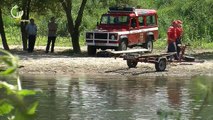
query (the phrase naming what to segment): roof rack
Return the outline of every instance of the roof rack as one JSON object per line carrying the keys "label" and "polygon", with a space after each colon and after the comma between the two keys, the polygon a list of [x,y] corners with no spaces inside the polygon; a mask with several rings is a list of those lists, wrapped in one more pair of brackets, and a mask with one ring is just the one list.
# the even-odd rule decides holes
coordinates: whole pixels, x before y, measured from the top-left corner
{"label": "roof rack", "polygon": [[109,12],[135,12],[135,7],[109,7]]}
{"label": "roof rack", "polygon": [[145,14],[150,14],[155,13],[157,12],[153,9],[137,9],[134,7],[109,7],[109,11],[107,12],[112,13],[121,13],[121,12],[125,13],[130,12],[128,13],[133,13],[137,16],[140,14],[144,15]]}

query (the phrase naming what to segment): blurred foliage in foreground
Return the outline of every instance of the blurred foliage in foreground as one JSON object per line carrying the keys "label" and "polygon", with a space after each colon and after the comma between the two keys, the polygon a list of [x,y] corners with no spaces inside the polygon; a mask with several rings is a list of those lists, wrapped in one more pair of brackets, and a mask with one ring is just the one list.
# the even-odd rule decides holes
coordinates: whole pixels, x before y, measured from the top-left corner
{"label": "blurred foliage in foreground", "polygon": [[[3,120],[33,120],[33,119],[35,116],[36,109],[38,105],[38,101],[30,101],[32,102],[27,101],[27,97],[36,95],[36,92],[31,90],[26,90],[22,89],[21,84],[18,73],[18,61],[17,57],[14,56],[8,52],[4,51],[5,50],[0,49],[0,96],[0,119]],[[11,79],[16,81],[15,84],[9,84],[9,82],[4,80],[2,77],[7,77],[5,76],[9,76]]]}

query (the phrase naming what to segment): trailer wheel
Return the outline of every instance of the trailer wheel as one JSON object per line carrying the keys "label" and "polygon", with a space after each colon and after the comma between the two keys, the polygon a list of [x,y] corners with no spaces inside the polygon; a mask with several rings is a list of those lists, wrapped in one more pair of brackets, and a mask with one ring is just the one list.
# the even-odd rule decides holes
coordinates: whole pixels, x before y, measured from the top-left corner
{"label": "trailer wheel", "polygon": [[94,56],[96,53],[96,48],[93,46],[89,46],[88,45],[87,50],[89,56]]}
{"label": "trailer wheel", "polygon": [[167,63],[166,65],[166,59],[162,58],[160,59],[159,60],[159,61],[155,63],[155,67],[156,71],[164,71],[166,68]]}
{"label": "trailer wheel", "polygon": [[129,68],[135,68],[137,66],[138,62],[133,60],[127,60],[127,64]]}

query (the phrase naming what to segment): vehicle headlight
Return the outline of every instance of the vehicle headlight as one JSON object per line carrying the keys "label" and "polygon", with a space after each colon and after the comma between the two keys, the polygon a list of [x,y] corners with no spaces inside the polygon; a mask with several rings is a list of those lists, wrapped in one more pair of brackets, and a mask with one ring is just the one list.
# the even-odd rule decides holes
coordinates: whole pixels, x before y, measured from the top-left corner
{"label": "vehicle headlight", "polygon": [[110,39],[113,40],[117,40],[117,34],[110,34]]}
{"label": "vehicle headlight", "polygon": [[115,40],[115,35],[112,35],[111,38],[111,40]]}

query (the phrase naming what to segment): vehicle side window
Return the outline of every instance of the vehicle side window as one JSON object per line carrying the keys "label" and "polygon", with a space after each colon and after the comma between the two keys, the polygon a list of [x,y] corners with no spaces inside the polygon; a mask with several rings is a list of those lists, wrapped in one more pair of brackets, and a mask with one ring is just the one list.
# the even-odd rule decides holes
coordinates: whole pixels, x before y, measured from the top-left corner
{"label": "vehicle side window", "polygon": [[119,24],[119,20],[118,17],[114,17],[113,21],[114,19],[113,24]]}
{"label": "vehicle side window", "polygon": [[138,18],[139,24],[140,26],[144,26],[144,20],[143,16],[139,16]]}
{"label": "vehicle side window", "polygon": [[120,24],[124,25],[128,25],[129,21],[129,17],[127,16],[102,16],[101,23],[102,24],[111,24],[122,25]]}
{"label": "vehicle side window", "polygon": [[129,21],[129,17],[127,16],[119,16],[119,18],[120,24],[127,25]]}
{"label": "vehicle side window", "polygon": [[134,17],[131,21],[131,27],[135,28],[137,26],[136,19]]}
{"label": "vehicle side window", "polygon": [[146,19],[147,26],[149,26],[156,25],[155,16],[154,15],[152,16],[147,16]]}
{"label": "vehicle side window", "polygon": [[107,19],[110,19],[106,16],[102,16],[101,21],[100,23],[103,24],[107,24],[109,20]]}

